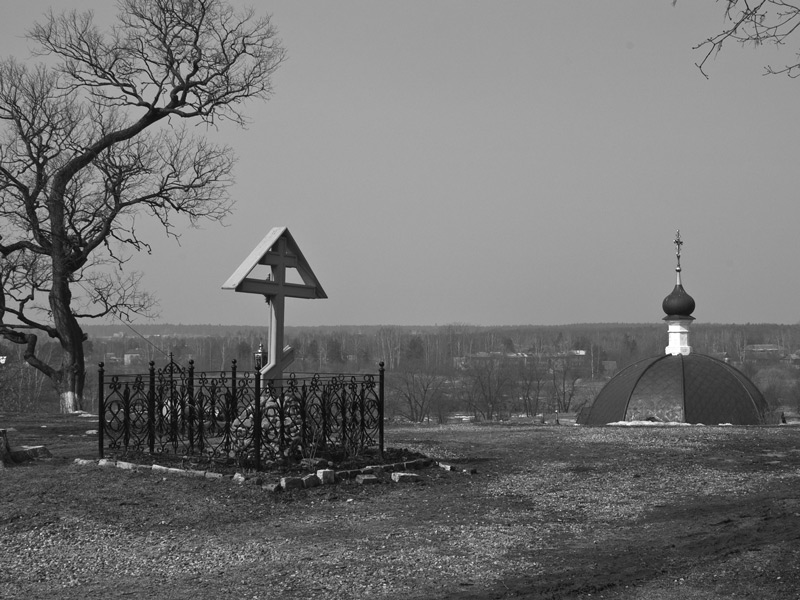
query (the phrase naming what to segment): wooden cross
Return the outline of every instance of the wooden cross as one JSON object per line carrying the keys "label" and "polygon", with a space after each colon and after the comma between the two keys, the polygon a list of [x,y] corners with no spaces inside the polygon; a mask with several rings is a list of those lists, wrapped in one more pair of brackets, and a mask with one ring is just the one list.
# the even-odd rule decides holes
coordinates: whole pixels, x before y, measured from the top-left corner
{"label": "wooden cross", "polygon": [[[294,360],[294,350],[288,346],[284,346],[284,315],[285,301],[286,297],[305,298],[328,298],[296,243],[286,227],[277,227],[272,229],[222,287],[225,289],[232,289],[239,292],[256,293],[264,295],[270,308],[270,336],[268,362],[260,370],[262,380],[281,379],[284,371]],[[270,275],[265,279],[255,279],[248,276],[258,264],[270,266]],[[286,269],[294,269],[300,274],[303,284],[286,282]]]}

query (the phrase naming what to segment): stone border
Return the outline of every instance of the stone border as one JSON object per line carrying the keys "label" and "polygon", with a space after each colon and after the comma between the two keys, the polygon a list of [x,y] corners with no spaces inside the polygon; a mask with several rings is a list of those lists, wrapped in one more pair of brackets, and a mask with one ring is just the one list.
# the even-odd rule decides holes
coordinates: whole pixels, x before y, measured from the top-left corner
{"label": "stone border", "polygon": [[[149,466],[111,459],[94,460],[76,458],[73,463],[80,466],[116,467],[123,470],[144,471],[150,470],[155,473],[219,480],[228,480],[239,484],[259,486],[265,491],[276,492],[286,490],[303,489],[349,481],[353,481],[360,485],[376,484],[387,480],[396,483],[409,483],[420,481],[421,477],[414,471],[435,465],[447,471],[460,471],[457,467],[427,458],[397,463],[368,466],[360,469],[348,470],[319,469],[315,472],[300,476],[292,476],[282,477],[279,482],[266,483],[260,475],[247,476],[241,473],[228,476],[217,472],[165,467],[157,464]],[[477,474],[477,469],[460,469],[464,474]]]}

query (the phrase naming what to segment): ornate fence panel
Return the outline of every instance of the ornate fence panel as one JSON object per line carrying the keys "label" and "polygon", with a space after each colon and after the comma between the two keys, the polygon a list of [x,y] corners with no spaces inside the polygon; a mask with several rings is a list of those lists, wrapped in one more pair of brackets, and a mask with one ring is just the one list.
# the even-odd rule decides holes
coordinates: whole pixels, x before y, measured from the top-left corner
{"label": "ornate fence panel", "polygon": [[307,377],[291,375],[288,379],[267,381],[263,387],[260,378],[251,373],[239,374],[234,360],[230,371],[217,374],[196,373],[192,360],[185,369],[170,358],[168,365],[158,370],[151,361],[148,374],[107,376],[101,362],[98,377],[101,406],[99,413],[99,453],[102,458],[108,449],[114,453],[142,452],[232,460],[260,469],[264,461],[285,461],[331,453],[353,456],[372,446],[383,452],[384,366],[381,362],[378,374],[317,374]]}

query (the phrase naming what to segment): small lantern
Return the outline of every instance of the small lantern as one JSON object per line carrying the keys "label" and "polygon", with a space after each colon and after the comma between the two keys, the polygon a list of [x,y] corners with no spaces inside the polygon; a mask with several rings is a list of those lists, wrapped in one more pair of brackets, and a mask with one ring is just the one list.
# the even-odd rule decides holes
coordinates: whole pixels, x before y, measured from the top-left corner
{"label": "small lantern", "polygon": [[254,362],[255,370],[260,371],[267,362],[267,352],[264,351],[261,342],[258,349],[254,354]]}

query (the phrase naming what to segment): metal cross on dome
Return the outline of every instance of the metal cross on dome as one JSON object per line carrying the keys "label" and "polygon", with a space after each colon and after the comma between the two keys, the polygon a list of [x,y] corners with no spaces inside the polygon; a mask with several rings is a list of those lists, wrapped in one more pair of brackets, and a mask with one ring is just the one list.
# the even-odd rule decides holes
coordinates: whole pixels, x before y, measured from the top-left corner
{"label": "metal cross on dome", "polygon": [[677,266],[677,270],[680,270],[680,265],[681,247],[684,243],[681,239],[680,234],[680,230],[677,230],[675,240],[674,238],[674,243],[676,247]]}
{"label": "metal cross on dome", "polygon": [[[270,307],[270,339],[267,364],[260,369],[262,380],[281,379],[284,370],[294,360],[294,352],[292,348],[284,345],[284,317],[285,299],[289,297],[313,299],[315,298],[328,298],[287,227],[274,227],[235,271],[221,288],[241,292],[262,294]],[[251,275],[259,265],[269,266],[271,272],[261,279]],[[296,271],[303,283],[287,282],[287,273],[290,269]]]}

